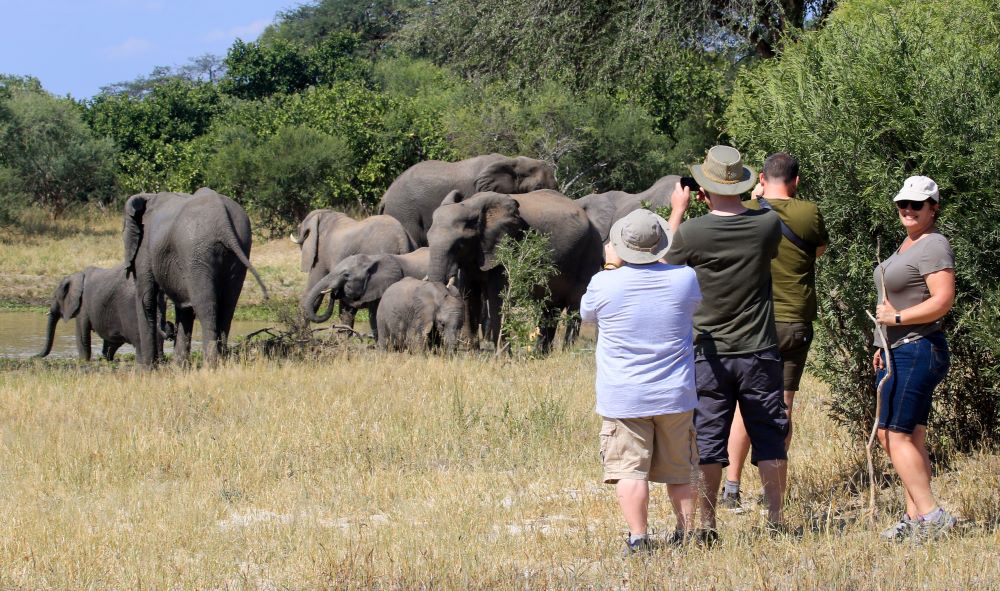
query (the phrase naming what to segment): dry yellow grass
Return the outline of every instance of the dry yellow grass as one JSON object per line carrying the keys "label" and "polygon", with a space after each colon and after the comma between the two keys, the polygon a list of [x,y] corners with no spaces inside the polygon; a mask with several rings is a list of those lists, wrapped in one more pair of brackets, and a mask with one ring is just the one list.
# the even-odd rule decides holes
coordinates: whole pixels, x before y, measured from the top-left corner
{"label": "dry yellow grass", "polygon": [[[487,358],[405,356],[355,350],[333,360],[308,362],[234,361],[214,371],[165,369],[145,374],[126,369],[95,372],[35,366],[0,374],[0,415],[3,449],[0,459],[0,588],[27,589],[623,588],[762,589],[995,589],[1000,583],[998,457],[986,454],[962,460],[934,483],[947,508],[977,521],[952,538],[922,547],[883,545],[876,535],[900,509],[896,488],[884,489],[877,527],[861,517],[851,479],[864,469],[862,446],[824,416],[824,388],[808,379],[800,397],[788,506],[790,521],[805,528],[803,539],[772,539],[759,533],[759,512],[721,515],[722,542],[714,549],[669,550],[643,560],[620,558],[624,528],[611,487],[598,484],[597,418],[593,413],[593,354],[564,353],[545,360],[500,362]],[[655,488],[651,525],[661,533],[673,528],[663,488]]]}

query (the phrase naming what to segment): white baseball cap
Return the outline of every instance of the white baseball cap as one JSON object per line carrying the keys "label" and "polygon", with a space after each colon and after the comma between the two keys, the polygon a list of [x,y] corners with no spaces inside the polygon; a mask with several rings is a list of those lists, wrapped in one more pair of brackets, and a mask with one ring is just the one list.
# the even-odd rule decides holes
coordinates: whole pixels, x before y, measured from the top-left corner
{"label": "white baseball cap", "polygon": [[930,178],[925,176],[911,176],[905,180],[902,188],[892,201],[896,202],[904,200],[915,201],[924,201],[930,199],[937,203],[941,202],[937,183]]}

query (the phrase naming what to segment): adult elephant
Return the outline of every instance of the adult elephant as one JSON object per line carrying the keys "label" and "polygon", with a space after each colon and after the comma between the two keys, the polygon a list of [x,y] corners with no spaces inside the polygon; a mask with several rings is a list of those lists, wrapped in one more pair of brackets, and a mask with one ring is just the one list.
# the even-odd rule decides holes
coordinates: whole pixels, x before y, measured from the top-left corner
{"label": "adult elephant", "polygon": [[[547,352],[555,336],[555,318],[561,310],[576,312],[592,276],[600,269],[604,254],[600,237],[582,209],[571,199],[555,191],[542,190],[520,195],[509,195],[492,192],[484,192],[465,199],[457,192],[451,193],[435,213],[428,237],[430,244],[430,265],[428,277],[431,281],[446,282],[458,276],[467,304],[467,323],[474,346],[476,326],[482,325],[485,337],[496,344],[500,330],[500,296],[505,281],[504,272],[495,259],[495,250],[501,239],[508,234],[518,237],[527,228],[548,236],[556,272],[549,282],[550,297],[539,337],[539,349]],[[575,330],[567,330],[567,340],[575,337]]]}
{"label": "adult elephant", "polygon": [[603,193],[587,195],[576,200],[577,204],[583,208],[591,222],[600,234],[602,241],[606,243],[609,239],[610,228],[613,224],[633,211],[642,207],[644,202],[653,208],[669,207],[671,194],[676,184],[682,177],[675,175],[669,175],[661,178],[645,191],[635,194],[622,191],[611,191]]}
{"label": "adult elephant", "polygon": [[[390,286],[406,277],[422,279],[427,276],[429,261],[429,249],[424,247],[407,254],[355,255],[343,259],[334,269],[315,284],[302,298],[301,306],[309,321],[319,323],[327,321],[332,314],[334,301],[338,299],[353,308],[368,307],[372,331],[377,340],[377,311],[380,299]],[[318,312],[327,293],[331,298],[325,313]]]}
{"label": "adult elephant", "polygon": [[455,286],[413,278],[404,278],[388,287],[378,306],[378,344],[384,349],[418,351],[437,348],[450,352],[455,350],[460,342],[465,318],[464,305],[458,290]]}
{"label": "adult elephant", "polygon": [[[91,359],[91,331],[95,332],[103,339],[102,356],[109,361],[113,360],[118,349],[124,344],[138,345],[139,341],[139,324],[136,313],[136,293],[134,281],[126,276],[124,263],[110,269],[91,266],[63,278],[55,290],[50,304],[44,348],[36,357],[45,357],[50,353],[53,345],[56,326],[59,320],[77,319],[75,333],[78,357],[86,362]],[[165,299],[161,293],[157,300],[157,311],[158,325],[156,348],[160,355],[164,339],[174,338],[174,325],[166,321]]]}
{"label": "adult elephant", "polygon": [[468,197],[478,192],[490,191],[507,194],[527,193],[535,190],[557,188],[553,167],[546,162],[522,156],[512,157],[494,153],[475,157],[457,162],[446,162],[433,160],[417,163],[402,173],[390,186],[381,199],[379,212],[398,219],[417,246],[428,246],[427,232],[431,225],[434,211],[449,193],[454,190]]}
{"label": "adult elephant", "polygon": [[[301,270],[309,275],[303,298],[310,293],[315,285],[335,268],[345,258],[358,254],[404,254],[412,251],[415,247],[398,219],[385,215],[375,215],[362,220],[355,220],[346,214],[327,209],[311,211],[300,224],[297,233],[289,237],[301,248]],[[340,323],[353,328],[355,310],[349,303],[342,300],[340,308]]]}
{"label": "adult elephant", "polygon": [[222,348],[226,345],[232,320],[248,268],[252,272],[267,299],[266,287],[249,260],[252,239],[249,219],[241,206],[234,201],[208,188],[201,188],[192,195],[177,193],[136,194],[126,200],[123,231],[126,273],[135,275],[137,316],[139,323],[138,363],[149,368],[159,359],[155,349],[156,302],[161,292],[174,301],[177,324],[175,359],[184,364],[188,359],[194,319],[198,318],[202,326],[204,358],[209,365],[215,365]]}

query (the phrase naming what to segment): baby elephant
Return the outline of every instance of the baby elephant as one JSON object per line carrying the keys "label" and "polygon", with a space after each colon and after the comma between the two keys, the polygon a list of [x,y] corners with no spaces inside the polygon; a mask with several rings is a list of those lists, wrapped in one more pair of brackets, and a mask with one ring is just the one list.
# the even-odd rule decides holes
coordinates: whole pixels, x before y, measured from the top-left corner
{"label": "baby elephant", "polygon": [[[45,347],[36,357],[46,357],[50,352],[53,344],[56,325],[60,318],[64,320],[76,319],[76,340],[79,359],[89,361],[91,357],[91,330],[95,331],[103,340],[102,355],[109,361],[113,359],[118,349],[125,343],[135,345],[139,340],[134,279],[126,278],[125,265],[121,264],[111,269],[91,267],[63,278],[54,293],[49,311]],[[162,353],[162,340],[174,337],[174,324],[165,321],[166,305],[162,293],[156,307],[159,324],[157,347]]]}
{"label": "baby elephant", "polygon": [[377,315],[378,342],[383,349],[419,351],[441,347],[450,352],[457,348],[465,319],[464,304],[456,287],[413,278],[405,278],[393,284],[385,291],[378,307]]}
{"label": "baby elephant", "polygon": [[[407,254],[359,254],[347,257],[338,263],[333,270],[317,282],[302,298],[301,306],[308,320],[318,323],[326,322],[332,314],[334,301],[339,300],[354,308],[368,307],[372,331],[377,336],[377,306],[385,291],[392,285],[405,277],[421,279],[427,276],[429,261],[429,249],[424,247]],[[326,312],[319,312],[326,294],[331,296]]]}

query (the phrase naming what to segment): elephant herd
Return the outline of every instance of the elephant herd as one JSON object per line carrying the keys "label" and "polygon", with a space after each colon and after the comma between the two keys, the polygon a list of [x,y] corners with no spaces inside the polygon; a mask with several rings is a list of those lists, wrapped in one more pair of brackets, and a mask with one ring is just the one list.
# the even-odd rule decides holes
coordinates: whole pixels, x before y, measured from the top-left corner
{"label": "elephant herd", "polygon": [[[610,224],[638,207],[666,205],[678,177],[663,177],[644,193],[607,192],[574,200],[557,192],[553,167],[541,160],[492,154],[455,162],[426,161],[416,164],[400,175],[384,193],[378,214],[359,221],[327,208],[310,212],[290,239],[301,247],[301,269],[308,277],[300,305],[311,322],[326,322],[332,315],[335,301],[340,303],[339,323],[352,328],[357,309],[368,309],[372,334],[383,349],[478,348],[481,338],[497,344],[500,333],[500,306],[506,275],[496,259],[496,249],[506,234],[517,239],[531,228],[548,237],[556,270],[549,283],[544,320],[539,333],[539,348],[547,351],[555,338],[555,320],[562,311],[576,311],[592,275],[600,269]],[[125,204],[123,231],[123,262],[110,270],[91,267],[63,279],[53,294],[43,355],[49,354],[57,320],[76,318],[76,339],[80,358],[90,359],[90,332],[95,330],[104,341],[103,354],[109,361],[123,342],[136,346],[138,364],[149,367],[163,358],[163,340],[175,337],[175,361],[187,362],[194,318],[202,325],[205,361],[214,365],[226,343],[235,308],[248,270],[253,274],[267,298],[267,288],[250,262],[251,232],[249,218],[239,203],[204,187],[193,194],[165,193],[133,195]],[[166,301],[174,303],[176,326],[166,321]],[[572,339],[577,330],[569,325],[566,339]],[[327,295],[330,299],[325,311],[320,311]]]}

